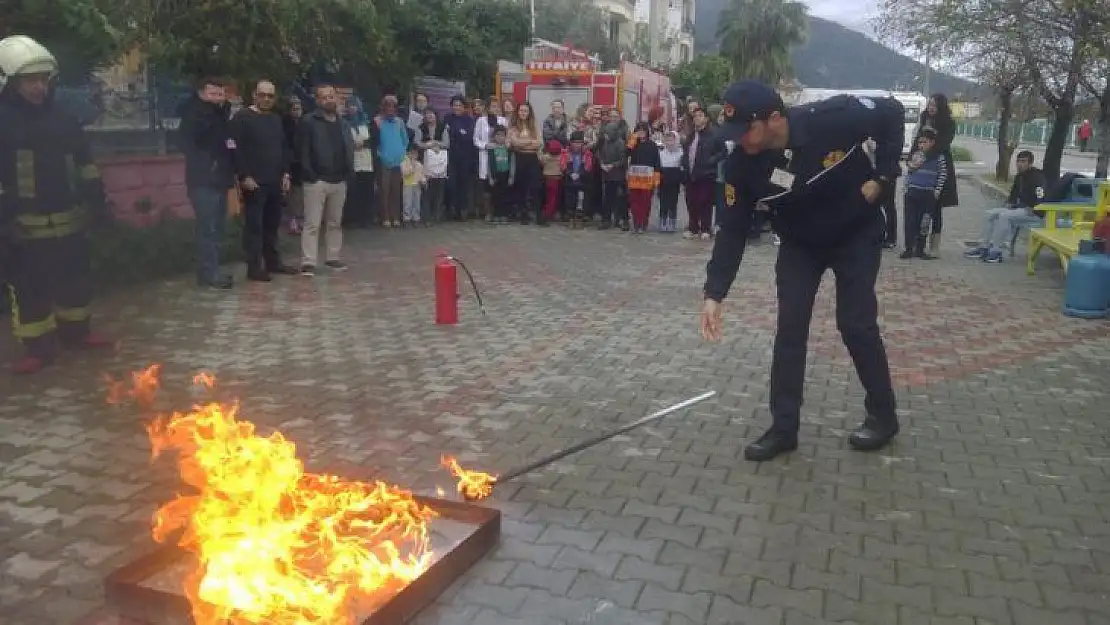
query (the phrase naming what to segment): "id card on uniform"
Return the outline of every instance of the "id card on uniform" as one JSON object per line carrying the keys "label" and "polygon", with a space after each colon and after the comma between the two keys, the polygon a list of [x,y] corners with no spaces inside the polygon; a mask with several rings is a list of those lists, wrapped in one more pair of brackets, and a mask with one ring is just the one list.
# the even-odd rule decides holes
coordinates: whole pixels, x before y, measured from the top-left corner
{"label": "id card on uniform", "polygon": [[793,188],[794,180],[794,175],[780,168],[775,168],[771,176],[771,182],[778,186],[788,189]]}

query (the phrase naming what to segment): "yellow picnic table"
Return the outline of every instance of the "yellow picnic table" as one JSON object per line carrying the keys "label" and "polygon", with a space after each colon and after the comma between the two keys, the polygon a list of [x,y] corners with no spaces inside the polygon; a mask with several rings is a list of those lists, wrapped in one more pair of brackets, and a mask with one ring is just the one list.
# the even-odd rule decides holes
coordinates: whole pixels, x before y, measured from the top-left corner
{"label": "yellow picnic table", "polygon": [[[1073,203],[1044,203],[1037,206],[1037,210],[1044,212],[1044,227],[1030,228],[1027,262],[1027,275],[1034,275],[1036,259],[1043,248],[1048,248],[1056,254],[1065,273],[1071,257],[1078,253],[1079,241],[1090,239],[1094,223],[1106,216],[1110,205],[1110,181],[1101,183],[1095,204]],[[1059,225],[1060,218],[1068,218],[1070,225]]]}

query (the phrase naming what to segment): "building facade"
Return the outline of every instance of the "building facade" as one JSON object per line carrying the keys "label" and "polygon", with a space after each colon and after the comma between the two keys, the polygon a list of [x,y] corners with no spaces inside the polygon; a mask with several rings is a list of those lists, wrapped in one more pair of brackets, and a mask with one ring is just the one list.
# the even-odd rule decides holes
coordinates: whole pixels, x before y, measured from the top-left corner
{"label": "building facade", "polygon": [[640,0],[637,6],[637,20],[646,24],[650,43],[650,65],[662,67],[672,66],[692,60],[694,52],[695,12],[695,0]]}

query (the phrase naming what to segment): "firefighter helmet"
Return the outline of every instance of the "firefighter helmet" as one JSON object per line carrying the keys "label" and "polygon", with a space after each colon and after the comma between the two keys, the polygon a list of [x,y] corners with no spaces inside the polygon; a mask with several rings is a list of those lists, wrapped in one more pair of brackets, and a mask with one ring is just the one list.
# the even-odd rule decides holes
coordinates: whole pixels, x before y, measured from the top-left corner
{"label": "firefighter helmet", "polygon": [[4,88],[10,77],[34,74],[48,74],[52,77],[58,73],[58,63],[53,54],[45,47],[30,37],[23,35],[13,35],[0,40],[0,91]]}

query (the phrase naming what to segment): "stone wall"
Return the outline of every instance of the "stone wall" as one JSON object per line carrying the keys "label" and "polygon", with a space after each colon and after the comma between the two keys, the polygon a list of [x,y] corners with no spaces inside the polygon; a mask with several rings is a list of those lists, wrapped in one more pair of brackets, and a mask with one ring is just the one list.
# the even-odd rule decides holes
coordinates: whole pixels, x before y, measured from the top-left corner
{"label": "stone wall", "polygon": [[165,156],[144,156],[105,158],[97,161],[109,201],[113,204],[116,218],[132,225],[142,227],[154,224],[164,217],[171,217],[192,219],[194,215],[186,194],[184,160],[180,155]]}

